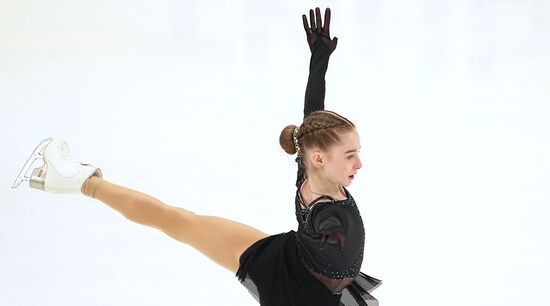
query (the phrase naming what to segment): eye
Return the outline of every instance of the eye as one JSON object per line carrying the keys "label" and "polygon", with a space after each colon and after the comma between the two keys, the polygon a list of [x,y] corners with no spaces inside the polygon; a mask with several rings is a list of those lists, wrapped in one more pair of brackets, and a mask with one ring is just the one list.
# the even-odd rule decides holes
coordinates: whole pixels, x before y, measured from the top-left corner
{"label": "eye", "polygon": [[352,155],[347,157],[348,159],[352,159],[356,156]]}

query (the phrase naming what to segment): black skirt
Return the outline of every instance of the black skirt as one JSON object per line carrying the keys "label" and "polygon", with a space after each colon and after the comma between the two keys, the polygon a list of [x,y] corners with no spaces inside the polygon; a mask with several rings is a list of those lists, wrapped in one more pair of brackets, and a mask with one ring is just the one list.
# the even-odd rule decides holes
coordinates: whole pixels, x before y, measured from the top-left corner
{"label": "black skirt", "polygon": [[298,257],[296,244],[295,231],[290,231],[261,239],[249,247],[240,257],[240,265],[236,275],[239,279],[261,306],[367,306],[378,305],[378,301],[369,294],[382,283],[380,281],[361,272],[350,285],[340,293],[333,293],[329,290],[309,272],[304,268]]}

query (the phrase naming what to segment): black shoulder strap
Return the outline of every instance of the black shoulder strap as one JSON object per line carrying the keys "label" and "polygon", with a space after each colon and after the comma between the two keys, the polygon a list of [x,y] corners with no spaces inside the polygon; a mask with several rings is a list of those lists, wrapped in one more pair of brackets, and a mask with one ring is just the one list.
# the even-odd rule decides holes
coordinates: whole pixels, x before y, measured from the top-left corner
{"label": "black shoulder strap", "polygon": [[[328,199],[332,201],[336,200],[332,197],[327,195],[322,195],[316,198],[311,202],[307,205],[306,206],[307,209],[311,209],[315,203],[322,199]],[[304,204],[305,206],[305,203]]]}

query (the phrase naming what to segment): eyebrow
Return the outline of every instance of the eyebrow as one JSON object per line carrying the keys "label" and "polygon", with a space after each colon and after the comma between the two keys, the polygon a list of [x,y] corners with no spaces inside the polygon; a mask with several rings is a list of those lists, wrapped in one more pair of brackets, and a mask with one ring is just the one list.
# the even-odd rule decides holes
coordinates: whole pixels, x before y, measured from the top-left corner
{"label": "eyebrow", "polygon": [[360,149],[359,150],[355,149],[351,150],[349,150],[344,153],[345,154],[346,154],[359,151]]}

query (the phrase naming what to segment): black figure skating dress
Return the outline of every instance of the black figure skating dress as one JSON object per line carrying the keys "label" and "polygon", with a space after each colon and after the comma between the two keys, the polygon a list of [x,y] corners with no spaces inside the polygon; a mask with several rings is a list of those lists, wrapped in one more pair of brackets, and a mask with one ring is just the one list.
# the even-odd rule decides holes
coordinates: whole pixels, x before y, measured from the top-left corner
{"label": "black figure skating dress", "polygon": [[[363,256],[365,237],[364,225],[357,205],[348,190],[344,188],[347,198],[343,200],[330,199],[330,201],[316,202],[319,198],[308,205],[302,201],[300,193],[301,186],[307,178],[303,170],[299,168],[296,183],[295,207],[298,224],[298,229],[264,238],[251,245],[240,257],[240,265],[236,275],[239,279],[262,306],[367,306],[378,305],[378,301],[369,293],[380,285],[381,281],[360,272]],[[305,116],[315,111],[324,109],[325,83],[325,76],[331,51],[319,38],[311,50],[310,73],[306,90],[304,112]],[[338,241],[331,236],[321,250],[321,233],[327,231],[345,236],[345,248],[341,250]],[[346,287],[335,292],[329,288],[341,288]]]}

